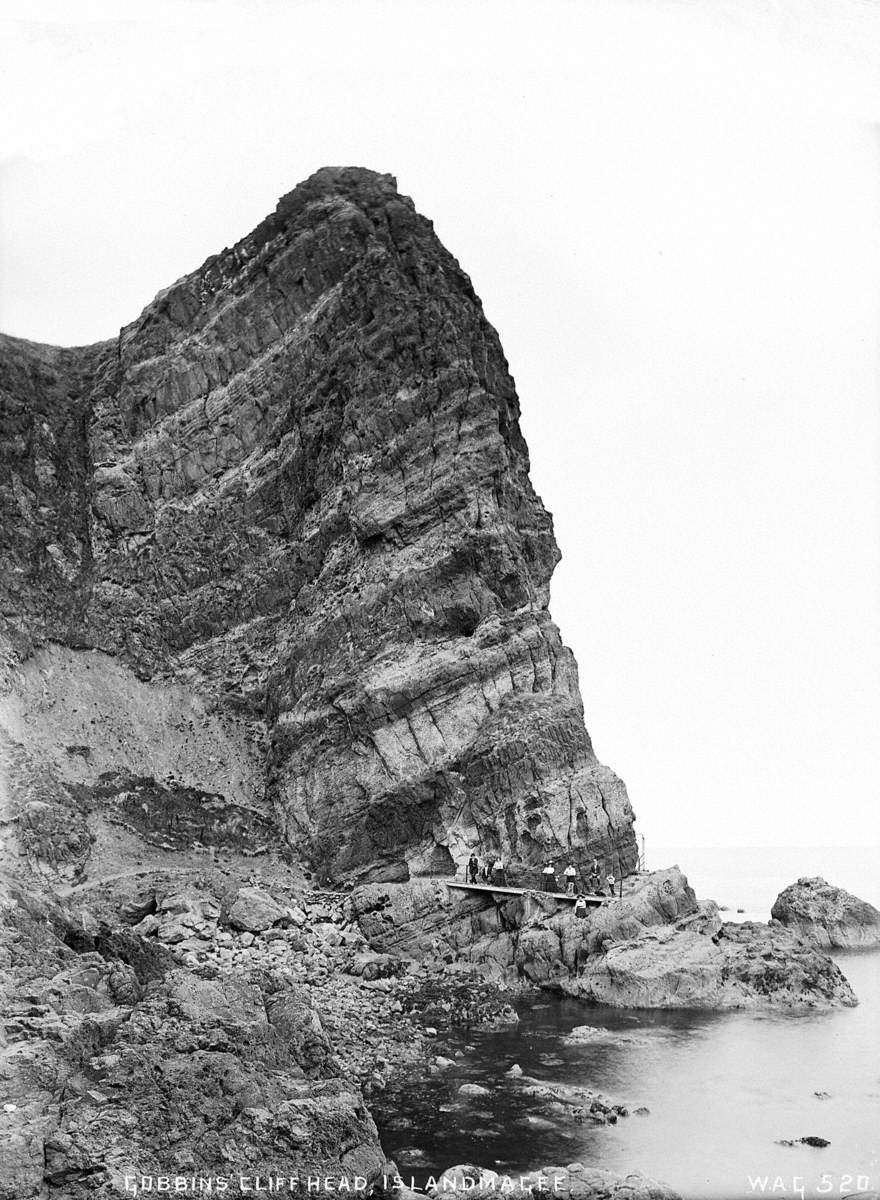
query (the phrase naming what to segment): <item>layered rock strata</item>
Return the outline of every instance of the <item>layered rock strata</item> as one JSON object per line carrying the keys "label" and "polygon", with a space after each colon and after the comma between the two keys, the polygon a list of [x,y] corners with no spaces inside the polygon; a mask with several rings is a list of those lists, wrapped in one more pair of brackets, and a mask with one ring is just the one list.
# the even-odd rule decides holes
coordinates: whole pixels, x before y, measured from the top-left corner
{"label": "layered rock strata", "polygon": [[724,923],[713,901],[700,905],[682,872],[675,867],[636,877],[626,895],[580,918],[540,893],[493,900],[448,890],[439,880],[415,880],[406,884],[371,884],[355,889],[349,901],[351,916],[375,950],[420,960],[477,965],[483,977],[547,987],[592,1003],[635,1008],[725,1008],[826,1009],[856,1005],[857,997],[837,965],[814,945],[778,924]]}
{"label": "layered rock strata", "polygon": [[[105,695],[157,686],[170,725],[191,719],[203,744],[205,720],[235,725],[239,742],[227,781],[174,771],[161,778],[126,752],[113,759],[107,744],[124,742],[125,709],[106,703],[97,730],[79,730],[53,775],[60,792],[102,780],[102,803],[142,813],[141,791],[183,843],[282,841],[327,877],[403,879],[414,873],[446,872],[470,852],[501,852],[530,876],[546,858],[566,855],[582,865],[596,852],[622,874],[636,863],[631,810],[622,781],[597,761],[584,725],[575,664],[548,613],[549,580],[559,556],[549,516],[532,489],[517,397],[500,344],[464,272],[390,177],[358,169],[324,169],[293,191],[255,231],[164,291],[114,341],[71,350],[0,338],[0,521],[4,548],[0,584],[8,673],[51,640],[78,686],[103,671]],[[51,739],[54,715],[43,714],[11,737],[25,747]],[[210,800],[213,818],[237,805],[233,832],[195,829]],[[70,848],[73,873],[88,871],[86,845]],[[31,685],[12,675],[20,694]]]}

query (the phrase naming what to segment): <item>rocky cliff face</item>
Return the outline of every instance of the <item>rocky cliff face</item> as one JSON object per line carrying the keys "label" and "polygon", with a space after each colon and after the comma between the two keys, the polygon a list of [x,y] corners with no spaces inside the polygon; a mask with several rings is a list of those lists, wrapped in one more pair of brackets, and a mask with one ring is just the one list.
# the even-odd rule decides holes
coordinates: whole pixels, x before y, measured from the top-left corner
{"label": "rocky cliff face", "polygon": [[[324,169],[295,189],[253,233],[165,290],[112,342],[70,350],[0,339],[0,581],[8,703],[5,722],[8,764],[45,750],[50,789],[76,801],[84,789],[131,819],[146,812],[145,835],[164,821],[172,844],[284,844],[326,877],[385,880],[450,870],[471,851],[501,851],[528,870],[564,853],[582,864],[595,852],[624,872],[636,862],[631,810],[622,781],[597,761],[584,725],[575,664],[548,612],[549,582],[559,556],[550,519],[530,484],[516,392],[499,342],[464,272],[390,177],[356,169]],[[171,764],[137,752],[137,733],[123,728],[132,705],[153,710],[144,688],[153,688],[181,752]],[[62,676],[87,703],[56,711],[43,694]],[[12,803],[35,803],[14,781],[33,771],[9,769]],[[88,871],[88,830],[70,853]],[[202,773],[183,752],[190,737],[196,760],[214,764]]]}

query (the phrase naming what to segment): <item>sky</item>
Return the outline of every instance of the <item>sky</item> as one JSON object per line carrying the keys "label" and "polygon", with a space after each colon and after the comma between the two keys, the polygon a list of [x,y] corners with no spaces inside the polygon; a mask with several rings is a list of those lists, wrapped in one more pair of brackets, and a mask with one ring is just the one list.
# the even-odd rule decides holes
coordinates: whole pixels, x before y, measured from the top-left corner
{"label": "sky", "polygon": [[535,486],[553,515],[563,559],[553,580],[551,610],[578,659],[588,727],[598,754],[625,779],[650,856],[650,845],[880,845],[878,738],[880,696],[880,7],[871,0],[314,0],[6,0],[0,15],[0,330],[39,341],[72,345],[113,337],[158,291],[252,229],[296,183],[324,164],[355,164],[393,173],[470,275],[503,344],[519,391]]}

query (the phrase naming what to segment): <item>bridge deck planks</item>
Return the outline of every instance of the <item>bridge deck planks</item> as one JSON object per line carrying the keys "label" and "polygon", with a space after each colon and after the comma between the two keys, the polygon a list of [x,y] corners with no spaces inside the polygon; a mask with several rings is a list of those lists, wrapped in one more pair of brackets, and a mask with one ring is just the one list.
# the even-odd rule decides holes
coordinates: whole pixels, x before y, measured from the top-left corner
{"label": "bridge deck planks", "polygon": [[[545,892],[538,889],[531,889],[506,886],[497,886],[489,884],[473,884],[455,881],[444,881],[447,887],[467,891],[506,895],[524,895],[529,893],[568,902],[573,904],[577,898],[576,894],[553,892]],[[595,907],[605,903],[612,898],[588,894],[584,894],[584,898],[587,904]]]}

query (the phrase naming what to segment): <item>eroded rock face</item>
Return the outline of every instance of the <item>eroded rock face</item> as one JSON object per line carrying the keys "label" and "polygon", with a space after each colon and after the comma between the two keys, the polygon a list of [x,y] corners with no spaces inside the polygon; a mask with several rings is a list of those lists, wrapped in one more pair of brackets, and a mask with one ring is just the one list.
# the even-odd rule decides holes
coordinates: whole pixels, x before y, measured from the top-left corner
{"label": "eroded rock face", "polygon": [[780,893],[772,907],[770,916],[815,945],[824,948],[849,948],[880,946],[880,910],[843,889],[830,884],[820,877],[803,877]]}
{"label": "eroded rock face", "polygon": [[832,960],[781,926],[727,923],[711,934],[701,918],[650,929],[635,938],[612,944],[602,955],[588,958],[576,976],[560,980],[561,990],[585,1000],[626,1007],[739,1008],[816,1009],[853,1006],[858,1002],[847,980]]}
{"label": "eroded rock face", "polygon": [[[188,689],[213,721],[235,716],[245,743],[228,785],[195,798],[153,775],[135,777],[166,787],[154,802],[176,830],[193,810],[234,800],[249,785],[241,829],[264,845],[266,812],[273,814],[275,833],[327,876],[402,880],[418,872],[444,872],[472,850],[496,851],[536,872],[546,857],[567,854],[583,867],[596,852],[622,874],[636,862],[631,811],[622,782],[596,759],[584,726],[575,665],[548,613],[549,580],[559,556],[549,516],[531,487],[516,393],[499,343],[466,276],[390,177],[358,169],[324,169],[289,194],[254,232],[163,292],[113,342],[71,351],[0,339],[0,519],[5,545],[0,580],[9,664],[49,637],[72,648],[96,647],[129,666],[139,679]],[[89,737],[70,751],[79,774],[88,774]],[[122,776],[113,797],[138,791],[117,763]],[[251,758],[260,763],[260,782],[252,783]]]}
{"label": "eroded rock face", "polygon": [[416,880],[400,884],[369,884],[354,890],[347,903],[348,912],[372,947],[452,971],[464,964],[476,966],[482,978],[547,987],[591,1002],[629,1008],[829,1008],[854,1005],[858,1000],[837,965],[820,950],[778,924],[724,923],[714,901],[699,903],[680,868],[674,867],[630,879],[625,896],[592,910],[583,918],[539,892],[509,898],[447,889],[440,880]]}
{"label": "eroded rock face", "polygon": [[570,906],[562,906],[539,891],[523,896],[490,895],[449,889],[442,880],[418,879],[399,884],[367,884],[353,890],[348,902],[351,915],[373,948],[419,959],[429,956],[473,963],[489,975],[511,979],[524,978],[533,983],[547,982],[555,973],[572,971],[590,954],[598,955],[612,943],[636,936],[648,928],[689,917],[700,912],[696,897],[680,869],[676,867],[638,876],[628,882],[626,897],[590,911],[585,919],[576,918]]}
{"label": "eroded rock face", "polygon": [[[124,1195],[124,1175],[175,1173],[229,1178],[228,1196],[245,1194],[235,1183],[238,1173],[281,1175],[294,1160],[312,1171],[378,1179],[385,1159],[361,1090],[400,1046],[399,1059],[421,1040],[416,1026],[398,1008],[392,1029],[388,998],[344,973],[350,950],[345,944],[331,949],[315,921],[302,941],[243,933],[209,934],[203,926],[188,942],[162,942],[161,930],[111,929],[74,908],[19,889],[0,890],[0,1008],[4,1016],[3,1060],[4,1106],[0,1116],[0,1197],[4,1200],[39,1200],[50,1191],[69,1200]],[[171,918],[217,910],[211,895],[192,891],[158,900],[157,913]],[[315,916],[323,908],[303,901]]]}

